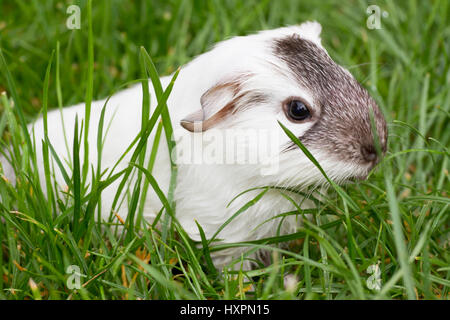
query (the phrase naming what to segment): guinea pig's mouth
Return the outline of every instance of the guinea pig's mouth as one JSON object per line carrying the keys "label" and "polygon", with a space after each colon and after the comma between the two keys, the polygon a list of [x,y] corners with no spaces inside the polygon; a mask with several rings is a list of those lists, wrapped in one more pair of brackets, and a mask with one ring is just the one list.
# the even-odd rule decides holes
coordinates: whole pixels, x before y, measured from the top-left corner
{"label": "guinea pig's mouth", "polygon": [[368,174],[363,174],[351,176],[346,179],[344,183],[350,183],[348,184],[358,183],[367,180],[369,174],[367,173]]}
{"label": "guinea pig's mouth", "polygon": [[361,166],[356,168],[352,174],[348,176],[345,180],[345,182],[354,183],[359,183],[363,181],[367,180],[370,175],[375,169],[376,165],[372,165],[368,166]]}
{"label": "guinea pig's mouth", "polygon": [[361,175],[352,177],[351,180],[354,181],[358,182],[362,181],[367,180],[368,174],[364,174],[366,175]]}

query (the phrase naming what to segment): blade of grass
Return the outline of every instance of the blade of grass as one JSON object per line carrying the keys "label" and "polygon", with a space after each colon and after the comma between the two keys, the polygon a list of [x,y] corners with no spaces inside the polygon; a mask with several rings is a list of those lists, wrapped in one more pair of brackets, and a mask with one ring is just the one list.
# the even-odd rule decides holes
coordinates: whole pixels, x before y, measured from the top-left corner
{"label": "blade of grass", "polygon": [[82,183],[84,187],[84,185],[87,175],[89,167],[89,131],[91,108],[93,97],[93,93],[94,79],[93,75],[94,67],[94,44],[92,23],[92,0],[88,0],[87,5],[88,36],[88,66],[86,86],[85,105],[84,133],[84,156],[82,174]]}
{"label": "blade of grass", "polygon": [[390,210],[390,215],[393,222],[394,234],[394,239],[401,270],[402,270],[402,275],[405,286],[408,299],[415,299],[414,286],[414,279],[413,281],[408,259],[407,250],[405,245],[405,241],[402,228],[402,223],[401,214],[399,209],[398,200],[395,194],[394,188],[392,182],[392,175],[390,170],[385,170],[385,181],[387,197]]}

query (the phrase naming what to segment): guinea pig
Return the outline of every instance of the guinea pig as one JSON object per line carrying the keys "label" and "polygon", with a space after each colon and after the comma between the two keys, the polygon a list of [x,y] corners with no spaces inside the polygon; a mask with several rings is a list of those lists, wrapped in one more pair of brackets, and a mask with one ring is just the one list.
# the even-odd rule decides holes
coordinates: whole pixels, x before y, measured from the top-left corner
{"label": "guinea pig", "polygon": [[[348,71],[333,61],[320,42],[321,25],[316,22],[306,22],[300,25],[264,31],[251,35],[232,38],[219,43],[211,50],[197,57],[181,69],[167,102],[177,144],[173,155],[169,154],[168,145],[162,136],[152,173],[163,192],[167,194],[171,178],[170,158],[175,159],[178,171],[174,196],[176,207],[176,217],[189,236],[196,241],[201,240],[198,222],[208,239],[215,238],[221,243],[245,242],[295,232],[299,224],[297,216],[291,215],[282,219],[275,216],[296,209],[295,205],[275,189],[268,189],[259,200],[229,221],[236,213],[262,191],[256,187],[273,186],[288,189],[302,190],[327,184],[323,174],[284,132],[280,123],[292,132],[318,161],[329,178],[340,184],[351,179],[364,179],[380,159],[373,132],[377,132],[382,153],[386,152],[387,130],[385,119],[375,101]],[[139,133],[141,126],[142,86],[135,86],[114,94],[107,104],[105,120],[109,127],[103,147],[102,168],[110,170]],[[84,119],[84,103],[62,109],[63,113],[52,111],[48,113],[48,136],[56,152],[63,158],[67,153],[61,116],[64,120],[67,139],[73,141],[75,117]],[[89,139],[91,164],[97,161],[96,139],[98,122],[105,99],[92,103]],[[109,217],[112,209],[125,220],[128,210],[126,204],[116,208],[111,207],[118,185],[118,180],[102,192],[103,218]],[[212,253],[213,261],[218,269],[228,265],[249,248],[236,247]],[[145,218],[151,222],[163,206],[153,189],[147,195],[144,211]],[[44,138],[43,120],[39,119],[28,127],[34,132],[37,150],[41,150],[40,141]],[[264,148],[266,155],[255,161],[237,161],[234,157],[254,155]],[[304,208],[312,207],[312,202],[293,192],[290,197]],[[55,177],[62,189],[65,184],[62,174],[56,170]],[[115,168],[116,172],[127,167],[128,156]],[[169,84],[171,77],[162,77],[161,82],[164,88]],[[151,149],[155,134],[151,133],[147,149]],[[223,161],[230,153],[230,143],[234,154],[230,161]],[[43,164],[40,169],[41,181],[45,181]],[[152,90],[151,105],[156,106],[157,102]],[[245,259],[243,268],[250,268],[252,263]],[[262,257],[261,253],[253,253],[249,258]],[[42,163],[42,154],[38,153],[38,162]]]}

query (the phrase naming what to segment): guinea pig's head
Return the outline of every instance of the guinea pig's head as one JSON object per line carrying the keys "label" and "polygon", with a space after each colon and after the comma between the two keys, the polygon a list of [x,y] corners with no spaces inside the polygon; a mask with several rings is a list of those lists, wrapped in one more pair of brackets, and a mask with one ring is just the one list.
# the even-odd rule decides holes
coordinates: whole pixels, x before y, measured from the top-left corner
{"label": "guinea pig's head", "polygon": [[[387,137],[387,129],[385,120],[377,104],[369,94],[348,71],[333,61],[323,47],[320,38],[321,26],[316,22],[307,22],[301,25],[260,32],[255,35],[233,38],[222,43],[208,53],[210,66],[205,66],[204,74],[210,68],[215,78],[212,85],[201,94],[199,111],[185,117],[181,122],[182,127],[195,133],[194,124],[199,124],[200,131],[234,129],[267,129],[279,138],[279,147],[276,151],[279,162],[279,170],[272,182],[283,186],[303,185],[317,185],[326,181],[314,165],[280,128],[279,121],[292,132],[316,158],[329,177],[337,182],[342,182],[353,178],[364,179],[386,151]],[[214,69],[212,62],[227,65],[221,69]],[[381,155],[376,151],[379,145]],[[375,136],[380,140],[377,144]]]}

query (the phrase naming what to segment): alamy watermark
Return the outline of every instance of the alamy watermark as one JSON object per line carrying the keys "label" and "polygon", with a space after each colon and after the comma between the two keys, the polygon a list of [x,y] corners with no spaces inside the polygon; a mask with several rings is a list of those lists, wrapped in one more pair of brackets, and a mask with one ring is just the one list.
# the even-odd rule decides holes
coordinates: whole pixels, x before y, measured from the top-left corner
{"label": "alamy watermark", "polygon": [[69,16],[66,21],[66,27],[71,30],[78,29],[82,28],[81,27],[81,10],[79,6],[77,5],[71,5],[67,8],[66,12]]}
{"label": "alamy watermark", "polygon": [[66,274],[70,275],[69,276],[66,281],[66,285],[68,289],[72,290],[81,289],[81,277],[86,277],[79,272],[81,271],[79,266],[75,265],[69,265],[66,270]]}
{"label": "alamy watermark", "polygon": [[386,18],[390,15],[387,11],[382,11],[380,7],[377,5],[371,5],[367,7],[366,12],[369,16],[366,21],[366,25],[368,29],[372,30],[375,29],[380,29],[382,28],[381,23],[381,17]]}
{"label": "alamy watermark", "polygon": [[210,129],[202,132],[201,127],[196,127],[194,134],[186,135],[184,128],[174,132],[174,138],[176,145],[172,158],[176,164],[235,165],[254,165],[259,167],[261,175],[272,175],[277,173],[279,168],[279,159],[281,139],[279,130],[263,129]]}
{"label": "alamy watermark", "polygon": [[366,269],[367,273],[371,275],[366,281],[366,283],[367,287],[371,290],[380,291],[381,289],[381,271],[379,266],[379,262],[376,264],[371,265]]}

